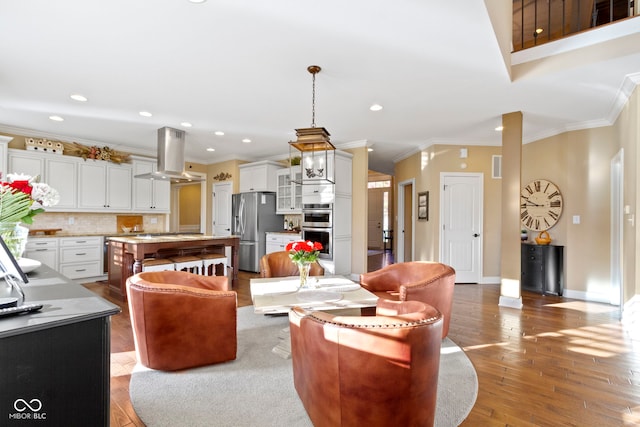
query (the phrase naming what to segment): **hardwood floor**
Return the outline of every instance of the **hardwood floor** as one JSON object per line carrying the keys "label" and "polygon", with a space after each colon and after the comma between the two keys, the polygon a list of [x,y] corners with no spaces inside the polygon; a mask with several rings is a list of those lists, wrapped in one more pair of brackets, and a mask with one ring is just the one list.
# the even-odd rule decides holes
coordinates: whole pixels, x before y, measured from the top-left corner
{"label": "hardwood floor", "polygon": [[[475,406],[462,426],[631,426],[640,424],[640,342],[632,342],[619,324],[617,307],[524,292],[522,310],[498,307],[499,285],[456,285],[449,337],[464,349],[477,370],[479,391]],[[111,426],[145,426],[136,415],[129,398],[130,373],[136,362],[127,306],[108,297],[105,284],[93,283],[85,286],[122,307],[122,313],[112,317],[111,366]],[[237,291],[239,306],[250,305],[249,280],[254,275],[241,272]],[[392,261],[389,254],[370,257],[369,270],[375,270],[382,264]]]}

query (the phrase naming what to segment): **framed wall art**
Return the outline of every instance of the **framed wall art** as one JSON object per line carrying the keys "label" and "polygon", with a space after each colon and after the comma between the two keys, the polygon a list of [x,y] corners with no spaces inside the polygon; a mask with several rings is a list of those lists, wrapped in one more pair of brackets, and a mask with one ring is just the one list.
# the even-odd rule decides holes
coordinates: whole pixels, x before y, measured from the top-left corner
{"label": "framed wall art", "polygon": [[418,220],[429,220],[429,192],[427,191],[418,193]]}

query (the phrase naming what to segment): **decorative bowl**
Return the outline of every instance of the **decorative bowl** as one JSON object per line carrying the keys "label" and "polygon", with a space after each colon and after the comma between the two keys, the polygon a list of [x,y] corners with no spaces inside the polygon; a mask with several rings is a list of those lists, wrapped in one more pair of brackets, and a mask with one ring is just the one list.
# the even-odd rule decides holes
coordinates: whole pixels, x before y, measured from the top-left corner
{"label": "decorative bowl", "polygon": [[121,228],[124,233],[130,233],[132,229],[133,228],[129,227],[122,226]]}
{"label": "decorative bowl", "polygon": [[536,236],[535,240],[538,245],[546,245],[550,244],[552,240],[549,235],[547,231],[541,231],[537,237]]}

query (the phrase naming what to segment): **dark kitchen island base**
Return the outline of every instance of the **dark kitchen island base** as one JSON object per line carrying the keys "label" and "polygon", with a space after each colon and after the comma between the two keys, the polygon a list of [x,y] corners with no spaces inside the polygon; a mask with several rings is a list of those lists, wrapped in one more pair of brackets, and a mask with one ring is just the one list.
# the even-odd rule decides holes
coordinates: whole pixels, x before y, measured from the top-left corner
{"label": "dark kitchen island base", "polygon": [[109,245],[108,254],[109,260],[108,283],[110,295],[123,301],[126,300],[126,279],[142,270],[142,262],[145,258],[160,257],[165,258],[174,255],[189,255],[203,253],[224,253],[225,247],[231,247],[231,275],[230,279],[232,288],[237,287],[239,237],[227,236],[223,237],[196,235],[169,235],[165,236],[156,236],[108,237]]}

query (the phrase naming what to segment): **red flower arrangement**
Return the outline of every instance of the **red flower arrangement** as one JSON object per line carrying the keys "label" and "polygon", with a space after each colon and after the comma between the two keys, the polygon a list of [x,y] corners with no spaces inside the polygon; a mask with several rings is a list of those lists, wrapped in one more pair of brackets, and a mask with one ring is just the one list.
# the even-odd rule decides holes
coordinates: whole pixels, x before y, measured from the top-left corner
{"label": "red flower arrangement", "polygon": [[290,252],[289,256],[292,261],[297,264],[309,264],[316,261],[323,247],[322,243],[309,241],[296,241],[288,243],[285,249]]}

